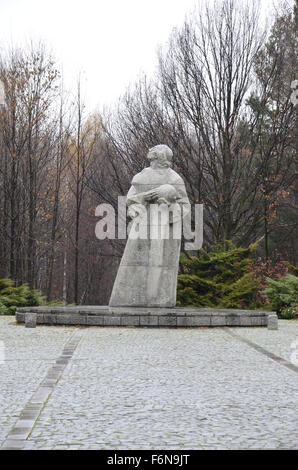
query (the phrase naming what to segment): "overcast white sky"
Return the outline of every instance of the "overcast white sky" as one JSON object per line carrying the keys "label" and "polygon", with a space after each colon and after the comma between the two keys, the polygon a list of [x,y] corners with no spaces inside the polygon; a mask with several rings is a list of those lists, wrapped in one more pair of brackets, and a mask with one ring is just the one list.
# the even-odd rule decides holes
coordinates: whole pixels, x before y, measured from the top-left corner
{"label": "overcast white sky", "polygon": [[[58,61],[62,65],[66,86],[72,89],[80,70],[82,74],[82,79],[87,107],[91,109],[113,103],[124,90],[129,83],[134,81],[142,71],[152,75],[156,62],[156,51],[159,45],[166,43],[172,29],[183,22],[185,15],[193,10],[199,0],[0,0],[0,50],[10,45],[21,45],[31,40],[44,40]],[[275,0],[261,0],[264,18],[271,12]]]}

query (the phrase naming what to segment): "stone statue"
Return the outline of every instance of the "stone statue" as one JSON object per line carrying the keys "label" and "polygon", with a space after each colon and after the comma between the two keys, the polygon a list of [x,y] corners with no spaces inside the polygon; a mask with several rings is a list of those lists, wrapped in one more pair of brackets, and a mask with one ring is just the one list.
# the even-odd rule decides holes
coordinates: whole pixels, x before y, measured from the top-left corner
{"label": "stone statue", "polygon": [[189,202],[183,180],[171,167],[173,154],[170,148],[165,145],[158,145],[150,149],[147,157],[150,162],[150,166],[134,176],[131,187],[127,195],[128,214],[132,219],[131,226],[128,239],[114,285],[109,305],[113,307],[174,307],[176,303],[176,291],[181,239],[181,219],[189,210]]}

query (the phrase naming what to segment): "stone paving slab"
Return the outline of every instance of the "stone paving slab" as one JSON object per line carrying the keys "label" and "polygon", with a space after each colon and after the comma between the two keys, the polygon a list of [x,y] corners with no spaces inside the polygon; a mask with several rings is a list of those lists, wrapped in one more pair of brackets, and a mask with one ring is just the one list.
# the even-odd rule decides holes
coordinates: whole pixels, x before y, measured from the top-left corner
{"label": "stone paving slab", "polygon": [[2,441],[9,430],[17,420],[23,408],[34,392],[46,374],[49,368],[55,361],[64,344],[70,337],[73,332],[73,327],[64,328],[66,327],[55,328],[42,326],[37,329],[26,329],[22,326],[15,323],[15,318],[10,316],[0,316],[0,339],[3,343],[4,347],[5,358],[3,363],[0,362],[0,442]]}
{"label": "stone paving slab", "polygon": [[[13,450],[17,447],[19,449],[23,449],[32,431],[34,426],[43,410],[48,400],[64,369],[65,368],[81,338],[81,331],[75,331],[69,341],[65,346],[60,357],[67,359],[64,365],[58,365],[54,364],[48,371],[46,376],[36,391],[26,404],[19,418],[9,431],[1,447],[8,450]],[[17,444],[16,441],[20,441]]]}
{"label": "stone paving slab", "polygon": [[[279,320],[279,331],[273,331],[268,335],[261,334],[263,330],[259,329],[241,328],[241,336],[253,341],[261,346],[265,347],[269,351],[278,355],[286,360],[290,361],[292,356],[294,357],[296,351],[298,351],[298,321],[287,321]],[[297,360],[298,358],[298,354],[296,354]]]}
{"label": "stone paving slab", "polygon": [[[46,449],[225,449],[298,449],[298,374],[272,358],[266,352],[281,356],[287,361],[291,361],[291,345],[298,337],[298,321],[281,321],[279,331],[255,328],[230,328],[236,335],[230,336],[224,328],[204,329],[88,328],[46,326],[30,329],[15,325],[13,317],[0,317],[0,338],[4,339],[8,360],[0,366],[0,393],[4,398],[7,389],[9,398],[2,407],[0,415],[0,442],[5,448]],[[54,374],[60,374],[59,380],[52,384],[52,392],[44,403],[32,403],[31,399],[40,388],[47,388]],[[76,330],[82,338],[74,351],[70,340]],[[238,338],[239,335],[260,346],[259,352]],[[30,434],[26,436],[27,429],[31,427]]]}

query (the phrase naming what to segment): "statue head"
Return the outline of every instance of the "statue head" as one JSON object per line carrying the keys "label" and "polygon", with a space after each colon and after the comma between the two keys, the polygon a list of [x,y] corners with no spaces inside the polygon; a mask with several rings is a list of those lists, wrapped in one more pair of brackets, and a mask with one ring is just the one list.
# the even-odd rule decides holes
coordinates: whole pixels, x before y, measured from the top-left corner
{"label": "statue head", "polygon": [[172,164],[173,153],[171,149],[166,145],[161,144],[155,146],[150,149],[147,155],[147,157],[150,162],[150,166],[153,168],[167,168],[171,166]]}

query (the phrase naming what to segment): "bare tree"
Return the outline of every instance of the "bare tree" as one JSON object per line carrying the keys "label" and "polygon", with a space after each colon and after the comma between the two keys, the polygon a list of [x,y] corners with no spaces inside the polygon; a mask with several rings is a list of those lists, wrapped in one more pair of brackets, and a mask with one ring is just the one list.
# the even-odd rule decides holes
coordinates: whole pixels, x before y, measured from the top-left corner
{"label": "bare tree", "polygon": [[[215,241],[224,241],[235,237],[242,228],[248,209],[253,203],[253,192],[249,189],[251,181],[244,179],[249,175],[252,162],[246,153],[246,143],[241,132],[241,124],[245,109],[245,99],[251,83],[252,73],[255,58],[265,37],[259,33],[258,18],[258,9],[255,2],[239,7],[234,0],[225,0],[205,7],[194,20],[186,22],[183,29],[174,33],[168,51],[160,56],[160,69],[162,90],[171,114],[177,121],[183,135],[183,129],[188,129],[196,145],[192,146],[193,151],[189,153],[192,165],[201,175],[199,196],[203,201],[208,213],[206,219]],[[189,184],[194,185],[190,179]]]}
{"label": "bare tree", "polygon": [[60,200],[61,196],[61,186],[65,179],[65,175],[69,162],[69,152],[71,125],[69,113],[66,114],[65,107],[65,99],[63,89],[61,89],[60,104],[59,117],[59,121],[55,143],[55,147],[56,151],[52,163],[52,176],[49,182],[51,186],[49,189],[53,192],[53,204],[50,209],[51,211],[51,221],[49,245],[49,251],[47,263],[46,278],[46,291],[47,299],[50,301],[51,297],[53,274],[53,270],[55,258],[55,251],[58,233],[59,225],[63,225],[60,216],[61,209],[60,208],[61,204]]}
{"label": "bare tree", "polygon": [[94,115],[85,120],[83,115],[84,107],[81,97],[81,86],[80,81],[78,83],[76,109],[77,113],[76,120],[76,136],[70,147],[70,174],[69,185],[75,201],[75,208],[74,247],[74,301],[77,305],[79,298],[79,248],[80,226],[81,214],[83,199],[86,189],[86,181],[88,170],[93,158],[93,150],[99,131],[99,123]]}

